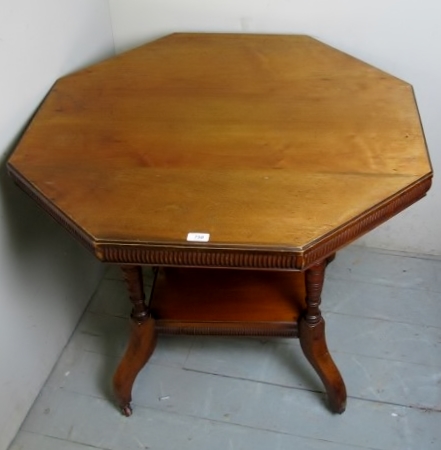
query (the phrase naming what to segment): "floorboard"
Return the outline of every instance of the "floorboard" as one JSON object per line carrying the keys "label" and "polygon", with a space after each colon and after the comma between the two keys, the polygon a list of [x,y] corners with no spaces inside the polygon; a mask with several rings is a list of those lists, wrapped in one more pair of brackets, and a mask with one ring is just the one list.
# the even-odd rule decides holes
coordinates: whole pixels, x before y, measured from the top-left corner
{"label": "floorboard", "polygon": [[[297,340],[277,338],[271,339],[161,336],[151,360],[140,374],[134,388],[134,415],[130,418],[122,417],[114,405],[109,381],[127,343],[129,306],[119,268],[110,266],[102,283],[9,450],[172,449],[309,449],[313,450],[360,449],[440,449],[441,445],[441,304],[441,263],[439,259],[352,246],[338,254],[336,259],[328,268],[322,304],[327,326],[328,346],[344,377],[349,395],[347,411],[342,415],[333,415],[328,411],[322,385],[304,358]],[[151,277],[146,270],[146,291],[151,285]]]}

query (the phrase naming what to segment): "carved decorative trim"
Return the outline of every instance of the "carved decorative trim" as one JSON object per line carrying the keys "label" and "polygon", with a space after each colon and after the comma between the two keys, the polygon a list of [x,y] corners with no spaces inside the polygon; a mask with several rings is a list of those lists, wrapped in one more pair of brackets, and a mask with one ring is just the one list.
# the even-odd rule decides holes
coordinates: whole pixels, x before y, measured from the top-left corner
{"label": "carved decorative trim", "polygon": [[209,325],[205,324],[201,325],[197,324],[187,325],[179,325],[161,324],[161,321],[156,321],[156,329],[158,333],[172,335],[204,335],[227,336],[271,337],[298,337],[298,328],[296,323],[288,324],[284,327],[275,325],[275,326],[255,324],[250,323],[250,325],[244,324],[244,323],[237,327],[225,325],[224,326],[215,324]]}
{"label": "carved decorative trim", "polygon": [[116,241],[96,240],[77,225],[17,172],[12,166],[8,164],[8,169],[15,182],[47,212],[102,261],[114,263],[136,265],[228,268],[241,268],[275,270],[292,270],[303,271],[317,262],[327,258],[341,248],[403,210],[424,196],[431,186],[432,174],[428,175],[394,196],[325,236],[309,244],[303,248],[270,249],[246,248],[190,248],[174,246],[148,244],[140,245]]}
{"label": "carved decorative trim", "polygon": [[405,209],[420,199],[425,196],[431,185],[432,179],[431,174],[430,177],[418,182],[403,192],[387,200],[374,209],[365,213],[321,240],[312,244],[304,250],[303,259],[300,269],[303,270],[317,262],[336,252],[339,248],[343,247]]}
{"label": "carved decorative trim", "polygon": [[311,326],[313,326],[321,322],[322,317],[320,309],[321,299],[321,294],[324,282],[325,270],[327,264],[327,260],[323,260],[316,264],[315,264],[305,271],[306,297],[306,311],[303,319]]}
{"label": "carved decorative trim", "polygon": [[207,267],[222,268],[250,268],[261,269],[292,270],[296,270],[296,256],[291,253],[278,253],[260,252],[248,250],[240,250],[180,249],[172,248],[168,249],[162,248],[158,249],[146,246],[125,245],[123,244],[109,245],[101,244],[99,249],[100,255],[100,259],[106,262],[116,262],[126,264],[135,264],[159,266]]}
{"label": "carved decorative trim", "polygon": [[121,243],[100,243],[98,251],[100,259],[107,262],[116,262],[130,264],[139,264],[165,266],[207,267],[222,268],[248,268],[274,270],[303,270],[335,253],[339,249],[351,242],[403,210],[424,196],[431,186],[431,176],[416,183],[403,192],[391,198],[316,242],[311,244],[303,250],[284,251],[276,250],[270,251],[238,249],[196,249],[174,248],[155,248],[151,246],[133,245]]}
{"label": "carved decorative trim", "polygon": [[123,277],[126,284],[130,300],[133,306],[131,316],[136,322],[140,323],[146,320],[149,315],[149,310],[145,303],[145,295],[144,291],[142,270],[140,266],[134,266],[124,265],[122,267]]}

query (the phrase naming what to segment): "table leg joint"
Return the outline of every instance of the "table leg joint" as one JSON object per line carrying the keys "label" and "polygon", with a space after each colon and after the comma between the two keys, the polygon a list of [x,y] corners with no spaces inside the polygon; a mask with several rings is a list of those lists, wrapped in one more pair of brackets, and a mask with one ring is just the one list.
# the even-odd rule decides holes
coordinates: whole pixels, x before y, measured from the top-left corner
{"label": "table leg joint", "polygon": [[123,276],[129,293],[129,297],[132,304],[132,310],[131,315],[132,319],[140,323],[148,319],[149,315],[149,311],[147,306],[145,303],[145,295],[144,291],[142,270],[141,266],[133,265],[125,265],[120,268],[122,268]]}

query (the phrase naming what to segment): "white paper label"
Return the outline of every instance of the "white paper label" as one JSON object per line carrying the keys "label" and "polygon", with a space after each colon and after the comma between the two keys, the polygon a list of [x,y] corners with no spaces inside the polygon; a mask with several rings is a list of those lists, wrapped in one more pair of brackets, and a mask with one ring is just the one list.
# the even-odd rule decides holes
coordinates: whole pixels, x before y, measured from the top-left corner
{"label": "white paper label", "polygon": [[187,241],[198,242],[208,242],[210,238],[210,234],[208,233],[198,233],[192,232],[187,234]]}

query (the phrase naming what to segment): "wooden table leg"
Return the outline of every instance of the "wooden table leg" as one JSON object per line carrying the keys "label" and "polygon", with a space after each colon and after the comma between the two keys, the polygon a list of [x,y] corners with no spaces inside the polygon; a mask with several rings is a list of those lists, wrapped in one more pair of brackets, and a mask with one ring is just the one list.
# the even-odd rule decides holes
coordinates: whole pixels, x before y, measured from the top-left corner
{"label": "wooden table leg", "polygon": [[336,253],[334,253],[332,254],[326,258],[326,265],[328,265],[333,261],[334,261],[336,257]]}
{"label": "wooden table leg", "polygon": [[306,291],[306,299],[307,309],[299,324],[299,336],[302,349],[306,357],[314,368],[324,384],[328,397],[331,410],[336,413],[340,413],[344,412],[346,405],[346,389],[342,378],[328,350],[325,338],[325,322],[320,312],[321,294],[324,280],[324,276],[327,260],[325,260],[309,268],[305,273]]}
{"label": "wooden table leg", "polygon": [[140,266],[122,266],[123,272],[133,307],[131,317],[131,333],[127,349],[113,377],[113,386],[115,395],[122,412],[126,416],[131,416],[132,410],[130,403],[132,388],[137,375],[147,362],[154,350],[157,336],[155,328],[155,323],[154,319],[150,317],[148,308],[145,303],[145,296],[143,287],[142,270]]}

